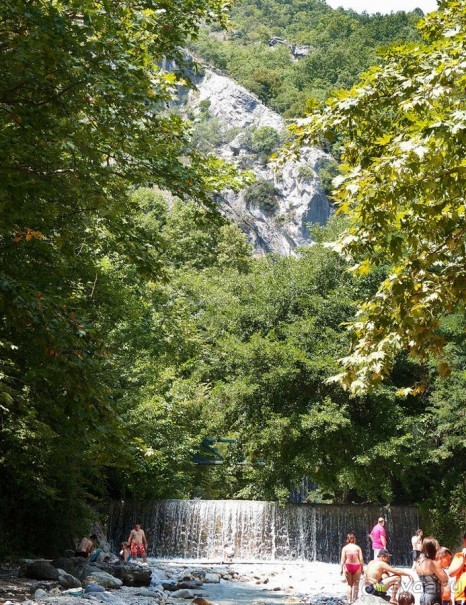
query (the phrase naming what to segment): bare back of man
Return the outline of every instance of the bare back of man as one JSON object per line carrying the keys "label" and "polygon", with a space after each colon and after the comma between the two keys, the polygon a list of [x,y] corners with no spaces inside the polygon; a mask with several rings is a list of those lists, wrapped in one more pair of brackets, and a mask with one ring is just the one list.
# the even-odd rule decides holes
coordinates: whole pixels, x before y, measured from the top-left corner
{"label": "bare back of man", "polygon": [[387,592],[391,587],[392,591],[390,602],[394,605],[397,603],[397,594],[401,581],[401,576],[406,576],[411,577],[411,574],[402,570],[391,567],[388,563],[390,554],[382,554],[386,551],[382,550],[379,554],[378,558],[369,562],[366,569],[365,584],[365,589],[366,593],[388,600]]}

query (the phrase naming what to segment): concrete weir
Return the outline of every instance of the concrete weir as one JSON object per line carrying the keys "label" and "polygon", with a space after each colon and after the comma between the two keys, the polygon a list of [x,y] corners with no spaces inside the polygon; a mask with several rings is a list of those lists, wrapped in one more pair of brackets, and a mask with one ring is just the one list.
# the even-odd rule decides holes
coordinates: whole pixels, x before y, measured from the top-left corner
{"label": "concrete weir", "polygon": [[127,538],[134,523],[140,522],[148,537],[150,556],[165,559],[199,560],[219,562],[224,556],[225,544],[234,548],[234,561],[316,561],[337,563],[348,531],[354,532],[363,551],[365,560],[369,559],[371,554],[368,533],[381,515],[385,517],[388,537],[388,547],[393,556],[393,565],[409,565],[411,560],[411,547],[410,538],[419,526],[418,508],[407,506],[382,507],[355,505],[333,505],[289,504],[283,507],[273,502],[230,500],[163,500],[152,502],[113,502],[110,507],[108,534],[111,546],[116,553],[120,543]]}

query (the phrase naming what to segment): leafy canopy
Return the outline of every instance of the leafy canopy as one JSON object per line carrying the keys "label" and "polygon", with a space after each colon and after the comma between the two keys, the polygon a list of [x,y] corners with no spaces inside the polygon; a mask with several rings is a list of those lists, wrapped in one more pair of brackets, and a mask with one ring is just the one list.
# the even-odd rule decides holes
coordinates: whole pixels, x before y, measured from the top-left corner
{"label": "leafy canopy", "polygon": [[[323,109],[298,122],[293,128],[299,145],[316,143],[323,137],[331,141],[337,132],[344,140],[342,174],[334,193],[340,212],[350,215],[350,227],[334,248],[352,263],[353,273],[365,275],[383,266],[386,270],[375,295],[365,299],[354,322],[350,326],[354,341],[352,352],[342,360],[344,371],[338,378],[353,392],[362,391],[379,382],[388,374],[398,353],[405,348],[418,359],[425,360],[429,354],[440,355],[445,341],[439,332],[440,317],[463,304],[466,294],[465,243],[466,225],[466,209],[464,199],[466,163],[466,114],[464,106],[464,88],[466,80],[466,8],[463,2],[448,0],[441,2],[439,11],[428,16],[420,26],[426,44],[411,44],[387,50],[382,66],[373,68],[348,92],[342,92],[331,98]],[[440,364],[440,372],[448,372],[447,365]]]}
{"label": "leafy canopy", "polygon": [[[128,295],[137,279],[160,279],[163,272],[163,242],[159,232],[143,220],[144,204],[129,193],[134,186],[151,183],[182,198],[194,198],[210,209],[212,192],[231,182],[232,170],[213,158],[205,159],[190,149],[189,131],[180,118],[165,111],[184,80],[181,71],[185,61],[180,50],[188,35],[195,36],[201,24],[216,19],[223,23],[228,2],[221,0],[178,1],[130,0],[123,2],[112,0],[10,0],[1,3],[0,86],[0,314],[0,534],[23,528],[15,541],[17,548],[55,547],[51,535],[61,546],[77,533],[87,503],[103,494],[103,468],[124,463],[128,456],[118,406],[115,381],[119,361],[108,332],[131,311]],[[112,280],[112,267],[127,266],[132,268],[124,287]],[[179,69],[169,73],[165,62],[175,62]]]}

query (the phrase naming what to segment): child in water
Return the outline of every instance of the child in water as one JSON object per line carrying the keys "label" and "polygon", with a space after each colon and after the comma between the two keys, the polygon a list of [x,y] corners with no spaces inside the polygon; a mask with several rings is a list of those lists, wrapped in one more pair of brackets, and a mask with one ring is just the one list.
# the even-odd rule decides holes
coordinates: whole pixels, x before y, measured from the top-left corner
{"label": "child in water", "polygon": [[122,542],[121,545],[122,550],[121,550],[119,554],[120,558],[124,561],[128,561],[130,557],[130,547],[128,543],[129,542]]}

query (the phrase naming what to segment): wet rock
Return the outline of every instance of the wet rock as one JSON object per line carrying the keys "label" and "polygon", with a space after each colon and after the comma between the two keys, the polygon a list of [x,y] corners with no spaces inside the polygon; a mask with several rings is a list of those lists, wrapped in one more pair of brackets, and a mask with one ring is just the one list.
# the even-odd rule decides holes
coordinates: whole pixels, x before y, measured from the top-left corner
{"label": "wet rock", "polygon": [[125,563],[121,561],[115,564],[104,562],[95,564],[97,568],[104,571],[121,580],[124,586],[139,587],[150,586],[152,574],[151,569],[147,566],[136,565],[131,563]]}
{"label": "wet rock", "polygon": [[87,597],[100,602],[107,603],[111,605],[126,605],[124,601],[118,597],[108,592],[105,591],[100,593],[91,593],[85,596]]}
{"label": "wet rock", "polygon": [[[333,595],[323,594],[324,595],[319,595],[311,599],[310,605],[345,605],[345,601]],[[381,599],[377,597],[370,597],[370,595],[364,595],[363,601],[355,601],[355,605],[358,603],[358,605],[380,605]],[[373,599],[375,600],[368,600]]]}
{"label": "wet rock", "polygon": [[49,598],[50,596],[54,597],[61,596],[62,592],[61,591],[58,587],[55,587],[50,590],[49,590],[48,594]]}
{"label": "wet rock", "polygon": [[171,597],[175,598],[186,599],[192,599],[194,598],[194,594],[191,590],[187,589],[180,589],[182,590],[177,590],[171,593]]}
{"label": "wet rock", "polygon": [[174,580],[161,580],[160,584],[161,584],[164,590],[171,591],[175,591],[177,588],[177,582]]}
{"label": "wet rock", "polygon": [[176,588],[179,589],[198,589],[196,588],[202,587],[203,583],[197,580],[192,580],[190,581],[185,581],[179,582],[176,584]]}
{"label": "wet rock", "polygon": [[[363,590],[361,596],[355,601],[353,605],[380,605],[384,600],[379,597],[372,595],[370,595],[364,592]],[[341,605],[342,601],[337,599],[336,605]]]}
{"label": "wet rock", "polygon": [[61,557],[57,559],[52,560],[51,563],[55,568],[64,570],[67,573],[74,576],[76,573],[76,569],[77,565],[74,558]]}
{"label": "wet rock", "polygon": [[105,588],[97,584],[95,584],[89,583],[84,590],[85,594],[101,592],[105,592]]}
{"label": "wet rock", "polygon": [[75,587],[77,588],[73,588],[62,591],[61,595],[66,596],[79,597],[83,595],[85,590],[81,587]]}
{"label": "wet rock", "polygon": [[203,569],[188,569],[179,579],[180,581],[187,580],[197,580],[201,582],[203,582],[206,575],[206,571]]}
{"label": "wet rock", "polygon": [[35,600],[39,600],[44,598],[48,596],[48,592],[40,588],[38,588],[34,593],[34,598]]}
{"label": "wet rock", "polygon": [[98,573],[94,573],[86,577],[83,582],[86,587],[90,584],[96,584],[105,588],[119,588],[124,584],[121,580],[105,572],[101,571]]}
{"label": "wet rock", "polygon": [[81,580],[83,580],[88,576],[102,571],[100,568],[92,564],[87,563],[84,559],[81,563],[77,564],[75,573],[73,575]]}
{"label": "wet rock", "polygon": [[207,583],[219,583],[221,578],[220,574],[214,573],[206,573],[205,575],[204,582]]}
{"label": "wet rock", "polygon": [[79,588],[81,587],[81,581],[74,576],[66,572],[65,570],[59,568],[57,569],[59,576],[59,582],[62,587],[66,589]]}

